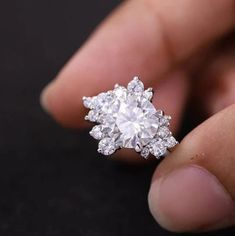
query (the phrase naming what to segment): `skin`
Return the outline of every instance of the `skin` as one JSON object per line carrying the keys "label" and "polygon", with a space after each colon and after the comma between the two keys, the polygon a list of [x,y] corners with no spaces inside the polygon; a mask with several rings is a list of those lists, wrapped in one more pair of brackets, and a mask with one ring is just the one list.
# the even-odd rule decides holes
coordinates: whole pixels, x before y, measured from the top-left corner
{"label": "skin", "polygon": [[[60,72],[55,80],[50,83],[42,92],[41,103],[45,110],[53,116],[55,120],[65,127],[76,128],[82,128],[86,125],[83,119],[85,111],[82,105],[82,95],[91,96],[111,88],[116,83],[125,85],[134,75],[138,74],[147,86],[155,87],[157,91],[154,102],[159,107],[172,116],[171,128],[175,133],[179,130],[185,105],[190,98],[194,97],[195,106],[209,118],[188,134],[171,154],[160,163],[153,176],[148,199],[150,210],[153,216],[160,225],[169,230],[178,232],[195,231],[203,231],[231,226],[235,223],[234,209],[235,189],[235,176],[234,172],[235,160],[235,105],[231,105],[235,102],[235,56],[233,31],[235,26],[235,0],[229,0],[134,0],[130,0],[123,3],[100,25],[83,46],[71,59]],[[122,152],[122,158],[132,161],[137,160],[131,153]]]}

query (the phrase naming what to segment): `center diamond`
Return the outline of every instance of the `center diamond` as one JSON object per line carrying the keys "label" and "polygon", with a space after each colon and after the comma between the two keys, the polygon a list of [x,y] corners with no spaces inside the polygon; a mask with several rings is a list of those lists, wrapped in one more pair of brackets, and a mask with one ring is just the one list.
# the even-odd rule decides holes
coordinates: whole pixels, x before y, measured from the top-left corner
{"label": "center diamond", "polygon": [[134,97],[129,97],[126,101],[122,101],[120,105],[119,111],[117,113],[116,123],[117,127],[121,133],[120,138],[122,141],[122,146],[128,148],[134,148],[138,145],[143,146],[145,145],[156,135],[158,127],[158,120],[154,113],[156,113],[156,109],[154,107],[151,102],[144,98],[139,103]]}

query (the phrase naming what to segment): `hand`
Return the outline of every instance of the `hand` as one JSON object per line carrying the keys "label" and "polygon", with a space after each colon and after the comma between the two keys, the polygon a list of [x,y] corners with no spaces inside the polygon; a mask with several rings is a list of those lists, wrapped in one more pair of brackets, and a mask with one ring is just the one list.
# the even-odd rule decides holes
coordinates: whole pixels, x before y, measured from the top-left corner
{"label": "hand", "polygon": [[[44,108],[59,122],[64,126],[80,128],[86,124],[83,120],[84,114],[82,103],[82,95],[91,96],[111,88],[116,83],[125,84],[138,73],[147,86],[155,87],[157,91],[155,104],[173,117],[172,129],[176,132],[179,127],[187,98],[194,94],[211,117],[196,128],[184,138],[173,153],[163,160],[157,168],[152,180],[148,199],[151,212],[153,216],[163,227],[173,231],[201,231],[225,227],[235,224],[235,207],[234,203],[235,193],[235,105],[231,105],[235,100],[235,49],[231,42],[226,44],[226,48],[218,45],[218,41],[232,31],[235,25],[235,0],[130,0],[125,2],[105,20],[85,44],[61,71],[58,76],[43,92],[41,100]],[[195,79],[198,75],[202,80]],[[190,79],[193,73],[195,78]],[[223,110],[214,115],[218,110]]]}

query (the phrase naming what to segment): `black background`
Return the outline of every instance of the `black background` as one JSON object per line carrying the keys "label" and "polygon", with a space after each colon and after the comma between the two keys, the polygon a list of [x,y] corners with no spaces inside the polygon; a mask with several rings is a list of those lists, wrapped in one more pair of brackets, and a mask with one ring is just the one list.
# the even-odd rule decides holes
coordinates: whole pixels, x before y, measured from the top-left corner
{"label": "black background", "polygon": [[[53,122],[41,109],[39,103],[40,92],[45,85],[55,77],[57,72],[84,41],[95,27],[119,1],[101,0],[97,1],[59,0],[49,1],[17,0],[13,1],[1,1],[0,8],[0,151],[0,235],[86,235],[170,235],[172,234],[160,228],[154,221],[149,213],[146,199],[150,181],[155,166],[134,167],[125,166],[101,157],[96,153],[96,145],[85,131],[81,133],[64,130]],[[212,235],[234,234],[233,229],[212,233]]]}

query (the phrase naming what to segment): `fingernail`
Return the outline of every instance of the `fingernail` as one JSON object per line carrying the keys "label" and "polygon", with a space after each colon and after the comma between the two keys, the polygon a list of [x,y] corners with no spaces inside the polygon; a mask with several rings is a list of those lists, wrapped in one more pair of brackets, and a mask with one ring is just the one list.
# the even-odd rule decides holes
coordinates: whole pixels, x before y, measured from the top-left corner
{"label": "fingernail", "polygon": [[175,170],[166,176],[152,182],[150,189],[148,198],[150,210],[153,216],[158,222],[160,225],[169,230],[178,232],[197,231],[202,231],[216,227],[229,219],[234,211],[234,203],[228,193],[215,176],[203,168],[195,165],[192,165]]}

